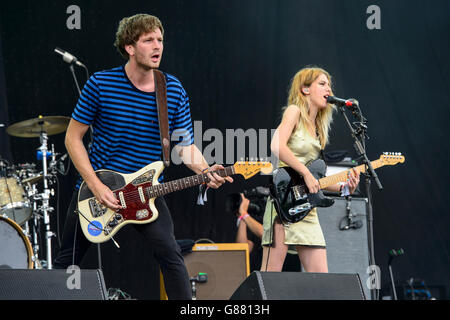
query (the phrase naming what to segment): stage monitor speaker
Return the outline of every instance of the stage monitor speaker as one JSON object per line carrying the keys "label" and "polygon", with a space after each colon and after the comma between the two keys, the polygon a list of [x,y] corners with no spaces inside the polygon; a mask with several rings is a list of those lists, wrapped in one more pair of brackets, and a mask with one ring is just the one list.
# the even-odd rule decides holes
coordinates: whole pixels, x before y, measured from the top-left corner
{"label": "stage monitor speaker", "polygon": [[[343,273],[358,274],[362,282],[366,297],[370,298],[370,290],[367,285],[368,277],[369,257],[367,223],[366,216],[367,218],[367,198],[358,198],[352,197],[348,204],[345,198],[339,197],[332,197],[335,201],[333,206],[326,208],[317,208],[317,211],[320,223],[326,241],[328,269],[329,273]],[[353,224],[349,223],[347,209],[349,209]],[[346,228],[347,225],[351,225],[350,227]]]}
{"label": "stage monitor speaker", "polygon": [[[184,260],[190,278],[195,278],[201,273],[206,274],[206,282],[202,283],[194,282],[193,293],[197,300],[228,300],[233,293],[243,281],[247,278],[250,273],[248,246],[246,243],[216,243],[212,244],[208,243],[200,243],[193,245],[192,252],[184,256]],[[161,275],[160,282],[161,287],[160,292],[160,299],[167,299],[162,277]]]}
{"label": "stage monitor speaker", "polygon": [[55,269],[51,270],[43,269],[0,269],[0,300],[106,300],[107,297],[103,275],[101,270],[95,270],[77,269]]}
{"label": "stage monitor speaker", "polygon": [[358,274],[342,274],[320,273],[286,272],[264,272],[254,271],[239,287],[231,296],[230,300],[364,300],[365,297]]}

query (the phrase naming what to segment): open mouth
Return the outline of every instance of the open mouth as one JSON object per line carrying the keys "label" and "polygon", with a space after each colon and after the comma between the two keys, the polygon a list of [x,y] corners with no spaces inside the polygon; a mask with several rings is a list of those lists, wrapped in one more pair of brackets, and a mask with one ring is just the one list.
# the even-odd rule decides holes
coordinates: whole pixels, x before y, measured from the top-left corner
{"label": "open mouth", "polygon": [[159,54],[154,54],[156,55],[152,55],[151,58],[152,61],[157,62],[159,60],[160,56]]}

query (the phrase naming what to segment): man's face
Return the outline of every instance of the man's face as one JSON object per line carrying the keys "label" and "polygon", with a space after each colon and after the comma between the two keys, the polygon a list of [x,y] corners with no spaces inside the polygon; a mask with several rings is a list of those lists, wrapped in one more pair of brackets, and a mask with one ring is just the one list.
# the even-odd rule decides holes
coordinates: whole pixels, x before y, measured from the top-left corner
{"label": "man's face", "polygon": [[128,46],[127,50],[130,56],[130,59],[134,59],[137,65],[147,70],[151,69],[155,69],[159,68],[162,56],[163,50],[163,37],[160,29],[158,27],[157,29],[148,33],[142,34],[136,43],[132,45]]}

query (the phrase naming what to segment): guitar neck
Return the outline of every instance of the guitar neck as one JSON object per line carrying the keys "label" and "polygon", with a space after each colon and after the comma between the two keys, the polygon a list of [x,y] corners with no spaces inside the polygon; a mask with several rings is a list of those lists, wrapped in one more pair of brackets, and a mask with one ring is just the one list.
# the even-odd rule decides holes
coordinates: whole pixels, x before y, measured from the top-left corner
{"label": "guitar neck", "polygon": [[[323,189],[340,182],[344,182],[347,181],[348,177],[348,172],[351,170],[346,170],[342,172],[341,172],[319,179],[320,188]],[[382,166],[384,166],[384,163],[379,159],[371,162],[373,168],[376,169]],[[356,167],[354,169],[361,173],[367,172],[366,171],[366,165],[363,164]]]}
{"label": "guitar neck", "polygon": [[[181,190],[198,185],[211,181],[206,172],[201,174],[187,177],[156,185],[146,188],[145,191],[150,198],[154,198],[156,197],[165,195],[172,192]],[[215,173],[222,177],[230,176],[236,173],[233,166],[230,166],[223,169],[212,171],[210,173],[214,172]]]}

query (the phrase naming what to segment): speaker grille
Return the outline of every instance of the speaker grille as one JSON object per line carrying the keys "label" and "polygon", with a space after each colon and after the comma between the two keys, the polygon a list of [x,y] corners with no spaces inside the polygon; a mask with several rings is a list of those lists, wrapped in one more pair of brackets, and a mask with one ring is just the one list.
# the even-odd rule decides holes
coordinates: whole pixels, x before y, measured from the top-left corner
{"label": "speaker grille", "polygon": [[352,274],[357,273],[362,281],[366,297],[370,297],[370,291],[366,284],[369,277],[367,270],[369,263],[368,236],[367,229],[366,212],[367,198],[352,198],[349,204],[350,212],[352,213],[354,222],[359,221],[361,226],[357,229],[353,228],[342,230],[340,229],[347,224],[347,210],[346,212],[347,203],[344,198],[334,198],[335,202],[333,206],[326,208],[318,208],[317,211],[320,223],[325,237],[327,248],[328,271],[331,273],[348,273]]}
{"label": "speaker grille", "polygon": [[358,274],[342,274],[320,273],[284,272],[263,272],[255,271],[243,282],[231,297],[231,300],[364,300],[365,297]]}
{"label": "speaker grille", "polygon": [[79,270],[80,277],[79,282],[72,282],[70,277],[75,273],[67,273],[66,270],[39,270],[5,269],[0,269],[0,300],[106,300],[106,295],[105,284],[101,270]]}

